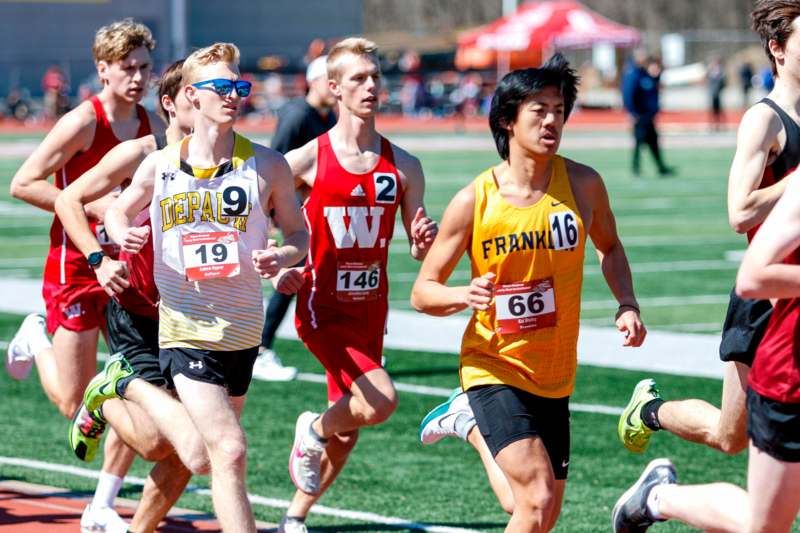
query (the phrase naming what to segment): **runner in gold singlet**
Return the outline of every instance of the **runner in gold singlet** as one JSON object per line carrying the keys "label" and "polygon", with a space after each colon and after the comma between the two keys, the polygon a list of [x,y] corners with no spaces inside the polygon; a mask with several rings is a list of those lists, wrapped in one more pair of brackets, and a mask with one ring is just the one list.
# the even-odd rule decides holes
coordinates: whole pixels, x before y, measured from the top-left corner
{"label": "runner in gold singlet", "polygon": [[[577,77],[562,56],[556,55],[540,68],[515,71],[507,75],[498,86],[492,102],[490,124],[502,163],[485,171],[453,198],[445,213],[438,236],[424,262],[412,292],[412,305],[421,312],[442,317],[469,308],[474,311],[461,343],[461,388],[423,420],[419,437],[428,444],[448,435],[457,435],[471,443],[481,456],[495,494],[511,517],[506,531],[548,531],[554,526],[560,512],[569,461],[569,397],[574,387],[585,242],[588,235],[596,248],[606,282],[619,303],[615,324],[625,336],[623,345],[637,347],[643,342],[646,332],[639,315],[629,267],[601,176],[589,167],[556,155],[565,122],[573,106],[577,92]],[[464,251],[470,255],[473,280],[468,286],[445,286]]]}

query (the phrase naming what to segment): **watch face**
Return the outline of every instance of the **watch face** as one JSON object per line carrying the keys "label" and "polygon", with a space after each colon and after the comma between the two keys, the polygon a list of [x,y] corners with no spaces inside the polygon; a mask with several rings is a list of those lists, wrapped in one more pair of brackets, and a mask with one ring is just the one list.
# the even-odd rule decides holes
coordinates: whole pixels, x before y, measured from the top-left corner
{"label": "watch face", "polygon": [[90,253],[87,259],[90,266],[96,266],[100,264],[102,260],[102,258],[106,255],[101,251]]}

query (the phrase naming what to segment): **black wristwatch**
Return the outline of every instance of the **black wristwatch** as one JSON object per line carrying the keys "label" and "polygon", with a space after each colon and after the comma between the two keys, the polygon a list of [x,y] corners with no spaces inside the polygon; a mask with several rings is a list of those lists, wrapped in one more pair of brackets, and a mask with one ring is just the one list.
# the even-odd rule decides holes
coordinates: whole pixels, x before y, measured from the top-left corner
{"label": "black wristwatch", "polygon": [[93,268],[99,266],[102,261],[103,257],[105,257],[105,253],[102,251],[96,251],[89,254],[87,258],[87,261],[90,267]]}

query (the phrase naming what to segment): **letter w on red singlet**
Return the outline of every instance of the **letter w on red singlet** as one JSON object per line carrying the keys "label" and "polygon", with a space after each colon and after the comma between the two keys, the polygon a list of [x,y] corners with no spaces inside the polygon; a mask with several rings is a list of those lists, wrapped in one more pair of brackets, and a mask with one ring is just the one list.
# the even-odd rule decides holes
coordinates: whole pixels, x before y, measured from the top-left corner
{"label": "letter w on red singlet", "polygon": [[[337,248],[353,248],[357,242],[359,248],[374,248],[380,229],[381,217],[384,211],[384,207],[343,206],[337,207],[329,206],[324,208],[324,213],[330,230]],[[349,217],[349,227],[346,223],[345,214]]]}

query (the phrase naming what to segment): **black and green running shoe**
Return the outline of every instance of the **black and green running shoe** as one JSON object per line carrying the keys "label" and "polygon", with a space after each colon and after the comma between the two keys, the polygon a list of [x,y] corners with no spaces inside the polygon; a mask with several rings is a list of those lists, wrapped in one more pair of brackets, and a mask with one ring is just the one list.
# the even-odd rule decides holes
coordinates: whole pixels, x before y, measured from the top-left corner
{"label": "black and green running shoe", "polygon": [[90,382],[85,390],[83,402],[89,412],[96,411],[107,400],[120,397],[117,391],[117,384],[124,378],[130,378],[133,374],[133,370],[123,355],[118,353],[111,356],[107,362],[104,370],[94,377]]}
{"label": "black and green running shoe", "polygon": [[628,450],[634,453],[642,453],[647,449],[653,430],[645,425],[641,417],[642,406],[655,399],[661,399],[655,379],[644,379],[639,382],[634,389],[630,400],[620,417],[618,424],[618,434],[621,441]]}
{"label": "black and green running shoe", "polygon": [[81,405],[73,418],[71,423],[68,437],[70,446],[76,457],[82,461],[91,462],[94,458],[98,450],[101,437],[106,427],[106,422],[99,411],[93,412],[89,412],[84,405]]}

